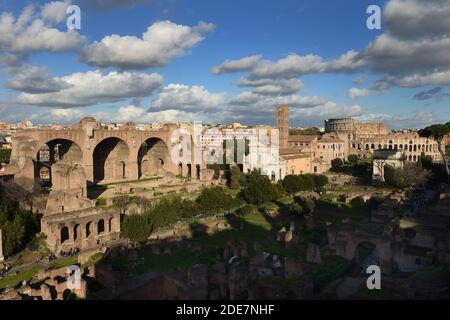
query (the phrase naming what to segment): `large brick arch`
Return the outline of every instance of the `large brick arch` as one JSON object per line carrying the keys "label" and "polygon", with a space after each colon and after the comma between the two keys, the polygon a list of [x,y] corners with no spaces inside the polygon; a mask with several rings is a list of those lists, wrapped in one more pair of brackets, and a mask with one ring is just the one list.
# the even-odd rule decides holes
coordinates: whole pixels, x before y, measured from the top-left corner
{"label": "large brick arch", "polygon": [[[37,151],[33,158],[35,177],[39,181],[42,186],[47,185],[51,185],[52,169],[52,165],[58,160],[63,159],[72,164],[79,164],[83,163],[83,157],[84,155],[81,147],[74,141],[66,139],[53,139],[41,144],[37,142]],[[41,180],[41,171],[45,168],[47,168],[49,172],[49,180],[45,182]]]}
{"label": "large brick arch", "polygon": [[72,159],[75,161],[82,162],[84,157],[84,154],[82,149],[80,145],[76,142],[69,139],[56,138],[58,139],[54,139],[44,142],[38,141],[38,143],[42,143],[37,147],[36,157],[38,157],[39,151],[40,151],[42,147],[47,146],[49,147],[51,155],[51,157],[54,157],[54,147],[59,144],[63,144],[63,155],[66,155],[69,151],[73,151],[75,150],[70,150],[70,148],[75,147],[80,149],[80,157],[76,159]]}
{"label": "large brick arch", "polygon": [[128,179],[131,173],[129,169],[130,165],[132,165],[132,160],[130,163],[130,149],[126,141],[117,137],[107,137],[97,143],[92,152],[93,164],[93,182],[96,183],[102,181]]}
{"label": "large brick arch", "polygon": [[[80,147],[82,154],[82,165],[88,181],[94,182],[94,163],[93,158],[96,147],[107,139],[112,138],[120,139],[128,146],[128,157],[126,161],[126,180],[139,180],[138,152],[144,142],[150,139],[159,139],[165,143],[171,155],[172,148],[176,147],[176,143],[171,141],[174,131],[180,129],[176,124],[164,125],[160,130],[137,130],[133,124],[127,124],[119,129],[110,129],[104,128],[92,118],[88,118],[83,120],[78,124],[62,130],[48,129],[33,129],[17,132],[12,134],[12,141],[13,151],[11,157],[13,161],[15,173],[22,177],[33,180],[34,178],[34,168],[29,163],[36,160],[36,156],[40,148],[49,141],[58,140],[68,140],[74,143]],[[202,160],[195,162],[193,153],[192,158],[184,163],[183,170],[187,170],[187,164],[189,163],[194,166],[200,165],[201,169],[205,169],[206,167]],[[172,161],[168,162],[164,169],[174,174],[178,174],[178,165]],[[191,136],[191,145],[193,146],[193,139]]]}
{"label": "large brick arch", "polygon": [[162,170],[167,170],[171,165],[170,153],[170,149],[165,142],[161,139],[157,137],[152,137],[148,139],[139,147],[138,152],[137,160],[138,168],[138,174],[139,178],[144,178],[151,175],[155,175]]}
{"label": "large brick arch", "polygon": [[12,150],[11,159],[18,168],[17,169],[21,168],[20,162],[24,163],[24,159],[29,159],[36,161],[39,150],[45,145],[53,141],[61,140],[68,141],[80,147],[84,159],[84,149],[83,132],[79,130],[26,130],[13,133],[11,134],[12,146]]}

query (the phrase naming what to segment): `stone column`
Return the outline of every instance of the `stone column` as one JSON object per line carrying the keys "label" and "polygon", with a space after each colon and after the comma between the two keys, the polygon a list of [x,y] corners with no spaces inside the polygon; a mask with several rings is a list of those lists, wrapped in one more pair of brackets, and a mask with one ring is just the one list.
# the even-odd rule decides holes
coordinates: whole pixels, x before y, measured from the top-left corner
{"label": "stone column", "polygon": [[74,238],[74,225],[70,224],[67,226],[68,230],[69,238],[69,242],[73,242],[75,241]]}
{"label": "stone column", "polygon": [[79,225],[78,240],[81,242],[86,239],[86,224],[85,224],[82,222],[81,221]]}
{"label": "stone column", "polygon": [[97,236],[98,236],[98,221],[93,221],[91,224],[91,233],[94,237]]}
{"label": "stone column", "polygon": [[84,150],[83,153],[83,168],[85,172],[86,178],[89,183],[92,183],[93,181],[94,176],[93,173],[94,168],[93,163],[93,150]]}
{"label": "stone column", "polygon": [[129,152],[126,171],[126,179],[132,180],[136,180],[139,179],[138,166],[137,160],[138,158],[138,152],[140,147],[139,145],[138,147],[136,143],[133,143],[130,147]]}
{"label": "stone column", "polygon": [[126,179],[129,180],[137,180],[139,177],[138,171],[138,167],[137,160],[136,160],[132,162],[128,162],[126,170]]}
{"label": "stone column", "polygon": [[90,234],[88,236],[87,231],[87,226],[89,223],[88,221],[87,223],[83,225],[82,237],[84,241],[85,240],[88,239],[92,234],[93,223],[91,221],[89,229],[90,230]]}
{"label": "stone column", "polygon": [[105,234],[109,234],[111,231],[109,225],[109,221],[110,217],[106,217],[108,218],[104,218],[104,230]]}
{"label": "stone column", "polygon": [[0,229],[0,261],[3,261],[4,260],[3,251],[2,233],[2,229]]}

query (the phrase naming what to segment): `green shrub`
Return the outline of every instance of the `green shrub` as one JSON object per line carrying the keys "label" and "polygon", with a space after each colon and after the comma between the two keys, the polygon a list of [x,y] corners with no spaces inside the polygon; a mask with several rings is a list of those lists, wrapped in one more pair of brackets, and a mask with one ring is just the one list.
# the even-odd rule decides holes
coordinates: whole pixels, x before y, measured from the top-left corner
{"label": "green shrub", "polygon": [[148,216],[149,220],[154,228],[166,227],[177,222],[182,219],[181,208],[181,198],[167,198],[163,199],[148,212]]}
{"label": "green shrub", "polygon": [[293,194],[299,191],[300,188],[299,187],[298,176],[294,175],[289,175],[285,176],[282,182],[282,186],[287,193],[292,194]]}
{"label": "green shrub", "polygon": [[331,165],[333,170],[337,170],[343,166],[343,162],[341,158],[336,158],[331,161]]}
{"label": "green shrub", "polygon": [[0,229],[2,229],[3,237],[3,250],[5,256],[9,256],[21,250],[35,235],[39,230],[40,226],[37,214],[26,211],[16,206],[13,207],[5,205],[0,205]]}
{"label": "green shrub", "polygon": [[352,164],[356,164],[358,161],[358,156],[353,154],[352,154],[348,156],[348,161]]}
{"label": "green shrub", "polygon": [[240,170],[239,166],[233,165],[235,166],[231,166],[230,173],[230,178],[229,187],[232,189],[239,189],[242,183],[244,178],[242,173]]}
{"label": "green shrub", "polygon": [[429,178],[429,173],[421,168],[421,166],[416,163],[406,163],[401,167],[397,168],[393,168],[389,166],[384,166],[384,173],[385,183],[391,187],[400,188],[404,188],[424,184]]}
{"label": "green shrub", "polygon": [[312,191],[315,185],[314,175],[310,174],[303,174],[301,175],[288,175],[282,180],[281,184],[284,190],[290,194],[293,194],[300,191]]}
{"label": "green shrub", "polygon": [[365,178],[365,179],[370,180],[372,176],[373,168],[372,164],[370,163],[357,163],[359,164],[354,164],[352,168],[352,175]]}
{"label": "green shrub", "polygon": [[327,185],[328,185],[329,181],[328,177],[326,175],[320,174],[318,175],[313,175],[314,181],[316,187],[321,188]]}
{"label": "green shrub", "polygon": [[313,213],[315,209],[315,205],[314,201],[308,198],[304,197],[296,197],[295,199],[295,203],[299,204],[303,209],[303,213],[307,215],[309,215]]}
{"label": "green shrub", "polygon": [[180,212],[181,210],[181,217],[186,218],[194,217],[195,216],[200,214],[201,212],[201,210],[196,202],[191,200],[183,200],[181,203]]}
{"label": "green shrub", "polygon": [[121,237],[129,239],[133,241],[143,242],[147,241],[148,238],[151,233],[153,228],[152,223],[148,214],[141,215],[136,214],[132,215],[125,216],[121,224]]}
{"label": "green shrub", "polygon": [[130,215],[125,217],[121,228],[123,237],[136,241],[145,241],[153,230],[169,226],[181,220],[191,218],[201,214],[216,214],[241,206],[241,201],[230,196],[220,187],[204,188],[196,201],[189,200],[178,197],[164,198],[152,208],[142,215]]}
{"label": "green shrub", "polygon": [[247,204],[237,210],[236,213],[239,215],[245,215],[252,214],[257,212],[257,207],[253,205],[249,205]]}
{"label": "green shrub", "polygon": [[300,187],[300,191],[310,191],[314,189],[315,183],[314,178],[312,174],[302,174],[304,175],[299,175]]}
{"label": "green shrub", "polygon": [[300,216],[302,215],[304,211],[302,206],[298,203],[296,202],[294,202],[288,205],[288,207],[289,213]]}
{"label": "green shrub", "polygon": [[396,181],[394,179],[394,169],[392,166],[386,165],[384,167],[384,177],[385,183],[391,186],[395,186],[396,185]]}
{"label": "green shrub", "polygon": [[279,198],[284,195],[284,190],[279,185],[273,184],[267,176],[261,175],[259,172],[255,171],[246,175],[245,187],[239,194],[240,198],[244,200],[248,203],[257,205],[275,200]]}
{"label": "green shrub", "polygon": [[0,149],[0,163],[2,163],[9,164],[12,150],[10,149]]}
{"label": "green shrub", "polygon": [[209,188],[203,189],[196,201],[203,214],[214,214],[218,213],[222,211],[230,210],[238,206],[238,202],[232,196],[228,194],[220,187]]}
{"label": "green shrub", "polygon": [[106,206],[106,199],[104,198],[98,198],[96,202],[96,206]]}

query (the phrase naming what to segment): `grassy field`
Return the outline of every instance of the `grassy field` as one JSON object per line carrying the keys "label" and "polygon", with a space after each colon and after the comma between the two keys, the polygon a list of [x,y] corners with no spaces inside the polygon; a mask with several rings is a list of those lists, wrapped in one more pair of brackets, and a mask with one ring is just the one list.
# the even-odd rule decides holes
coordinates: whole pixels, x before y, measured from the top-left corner
{"label": "grassy field", "polygon": [[51,268],[52,267],[56,269],[57,269],[70,266],[70,265],[74,265],[78,263],[78,257],[76,256],[73,257],[70,257],[62,260],[55,263],[51,264]]}
{"label": "grassy field", "polygon": [[387,187],[377,187],[370,185],[349,185],[345,186],[334,186],[336,187],[326,189],[325,192],[326,194],[331,196],[342,195],[349,193],[372,193],[372,194],[376,193],[391,192],[395,189]]}
{"label": "grassy field", "polygon": [[[241,217],[223,221],[231,225],[230,229],[212,232],[205,232],[209,228],[201,223],[207,220],[199,219],[185,222],[186,226],[196,225],[200,231],[192,238],[186,239],[177,245],[171,245],[170,250],[172,254],[164,255],[165,244],[160,244],[160,255],[153,254],[149,248],[139,251],[136,261],[130,261],[125,257],[119,258],[112,261],[114,269],[124,271],[131,276],[153,271],[163,271],[186,270],[196,264],[210,264],[216,262],[219,255],[229,241],[243,241],[247,243],[247,250],[250,257],[255,254],[253,247],[256,241],[260,244],[263,251],[281,257],[290,257],[305,261],[307,244],[311,242],[316,243],[321,247],[323,264],[308,264],[312,271],[316,285],[321,288],[325,287],[343,274],[348,266],[348,261],[341,257],[324,254],[327,246],[327,240],[326,221],[339,225],[343,219],[348,219],[356,225],[370,232],[376,232],[370,224],[368,210],[364,205],[357,202],[346,204],[342,202],[332,202],[328,191],[321,201],[316,202],[316,208],[314,214],[315,228],[306,228],[304,218],[281,214],[285,218],[279,219],[280,215],[268,216],[260,212],[248,214]],[[288,249],[284,243],[277,241],[277,232],[284,226],[289,225],[290,220],[294,222],[301,237],[300,243]],[[276,201],[260,206],[261,211],[282,212],[294,200],[287,196]],[[354,187],[350,186],[337,189],[331,192],[350,192],[354,190],[361,190],[361,187]],[[227,193],[236,198],[239,191],[227,189]],[[372,188],[364,186],[363,188]]]}
{"label": "grassy field", "polygon": [[[215,262],[219,253],[219,249],[223,249],[229,240],[238,241],[245,241],[247,244],[247,249],[250,256],[254,254],[253,249],[254,242],[258,241],[266,252],[281,256],[300,257],[304,258],[305,250],[297,248],[287,249],[284,244],[277,241],[277,232],[281,227],[272,223],[261,213],[254,213],[243,216],[240,220],[232,221],[226,221],[233,227],[230,229],[218,231],[211,234],[205,233],[198,234],[192,239],[183,241],[180,247],[171,246],[171,255],[154,255],[149,250],[141,251],[139,258],[142,262],[130,265],[126,258],[119,259],[112,262],[119,268],[125,268],[133,274],[139,274],[150,271],[165,271],[181,269],[187,269],[196,264],[207,264]],[[195,254],[191,248],[201,246],[201,251]],[[201,219],[195,221],[196,225],[201,225]],[[165,250],[163,245],[160,252]],[[240,229],[242,223],[243,230]]]}
{"label": "grassy field", "polygon": [[94,264],[102,259],[105,253],[99,252],[89,258],[88,262],[87,262],[81,266],[81,269],[85,269],[83,268],[88,267],[94,265]]}
{"label": "grassy field", "polygon": [[244,221],[251,225],[255,225],[260,227],[269,232],[273,230],[273,227],[262,214],[258,213],[252,213],[246,215],[242,217]]}
{"label": "grassy field", "polygon": [[[20,271],[17,275],[10,275],[0,279],[0,293],[6,288],[11,287],[15,287],[23,282],[24,280],[29,281],[39,272],[43,270],[43,268],[39,266],[35,266],[25,270]],[[78,256],[73,256],[51,264],[50,267],[56,269],[67,267],[71,265],[76,265],[78,262]],[[92,265],[103,257],[103,253],[100,252],[92,256],[87,263],[82,266],[82,269]]]}
{"label": "grassy field", "polygon": [[149,177],[151,178],[146,178],[137,180],[133,180],[116,182],[101,184],[101,186],[105,186],[110,187],[108,186],[113,186],[126,183],[129,184],[138,184],[150,181],[162,179],[161,177]]}
{"label": "grassy field", "polygon": [[316,203],[315,215],[317,224],[324,227],[327,220],[334,224],[338,224],[342,222],[343,219],[349,219],[350,222],[367,232],[376,234],[380,232],[377,228],[370,224],[370,211],[366,206],[357,202],[352,204],[347,204],[343,202],[332,202],[328,200],[322,200]]}
{"label": "grassy field", "polygon": [[[135,262],[131,262],[125,257],[113,261],[113,267],[124,271],[131,276],[153,271],[186,270],[196,264],[210,264],[216,261],[219,254],[230,240],[237,241],[245,241],[247,245],[247,250],[250,257],[254,255],[254,243],[258,242],[264,251],[282,258],[289,257],[305,261],[307,244],[311,242],[318,243],[322,248],[326,247],[326,234],[325,221],[329,220],[335,223],[339,223],[345,218],[350,218],[352,222],[364,225],[368,220],[368,213],[361,207],[342,204],[337,204],[322,200],[316,204],[316,227],[312,229],[307,229],[302,218],[289,216],[285,220],[267,216],[260,212],[248,214],[240,218],[224,221],[231,225],[230,229],[213,232],[200,232],[191,239],[187,239],[177,246],[170,246],[171,255],[163,255],[165,247],[161,244],[160,255],[152,254],[150,249],[140,251],[138,258]],[[348,265],[346,259],[340,257],[324,255],[322,265],[308,264],[313,271],[313,276],[318,286],[322,288],[343,274]],[[288,225],[292,220],[300,232],[302,239],[299,244],[287,248],[284,243],[277,241],[277,232],[284,226]],[[272,203],[265,204],[259,207],[265,211],[277,212],[294,200],[290,197],[284,197]],[[202,230],[202,219],[197,219],[189,223],[199,226]],[[226,191],[235,197],[239,191],[231,190]],[[198,247],[201,249],[194,252],[193,247]],[[209,227],[204,226],[203,231]]]}
{"label": "grassy field", "polygon": [[28,281],[32,279],[40,270],[41,272],[41,268],[36,266],[19,272],[17,275],[13,275],[7,276],[1,279],[0,280],[0,291],[8,287],[14,287],[21,283],[25,280]]}

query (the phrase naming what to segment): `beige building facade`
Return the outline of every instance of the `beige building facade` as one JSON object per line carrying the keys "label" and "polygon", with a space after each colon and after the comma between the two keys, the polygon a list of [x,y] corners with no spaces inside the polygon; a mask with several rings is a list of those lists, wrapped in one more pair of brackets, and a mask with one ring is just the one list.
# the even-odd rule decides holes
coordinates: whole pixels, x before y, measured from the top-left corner
{"label": "beige building facade", "polygon": [[281,155],[281,159],[284,161],[285,171],[285,175],[298,175],[307,173],[311,173],[311,158],[310,154],[295,152],[291,154],[288,153]]}
{"label": "beige building facade", "polygon": [[344,118],[342,119],[330,119],[325,121],[326,132],[336,135],[345,142],[345,148],[344,157],[346,160],[351,153],[363,157],[372,157],[375,150],[386,149],[404,151],[406,161],[418,161],[422,153],[430,157],[435,161],[441,161],[436,140],[420,137],[417,132],[399,133],[392,133],[385,124],[381,123],[358,122],[350,118]]}
{"label": "beige building facade", "polygon": [[316,135],[290,135],[288,141],[288,146],[291,148],[295,148],[299,150],[301,152],[307,153],[313,156],[314,157],[317,150],[318,140],[318,136]]}
{"label": "beige building facade", "polygon": [[[345,118],[329,119],[325,121],[325,132],[322,136],[312,135],[289,135],[289,111],[287,105],[278,106],[276,113],[276,125],[280,130],[280,146],[286,146],[280,149],[280,154],[284,155],[287,149],[296,149],[298,153],[310,154],[310,168],[312,173],[322,173],[330,169],[332,160],[338,158],[343,160],[347,160],[349,155],[353,154],[362,157],[373,157],[375,151],[383,149],[397,151],[401,152],[404,156],[405,161],[414,162],[420,159],[421,153],[429,156],[436,162],[442,161],[438,148],[437,142],[433,139],[423,138],[419,136],[417,132],[395,133],[391,132],[387,126],[383,123],[375,122],[365,122],[357,121],[351,118]],[[289,168],[286,168],[286,172],[289,172]]]}
{"label": "beige building facade", "polygon": [[422,153],[431,157],[435,161],[442,161],[441,156],[439,153],[437,142],[435,140],[421,137],[415,132],[410,133],[392,133],[385,135],[379,135],[375,137],[367,138],[362,138],[359,143],[354,145],[355,149],[357,149],[359,154],[363,156],[369,154],[373,154],[374,151],[380,149],[396,150],[404,152],[406,161],[415,162],[419,160]]}

